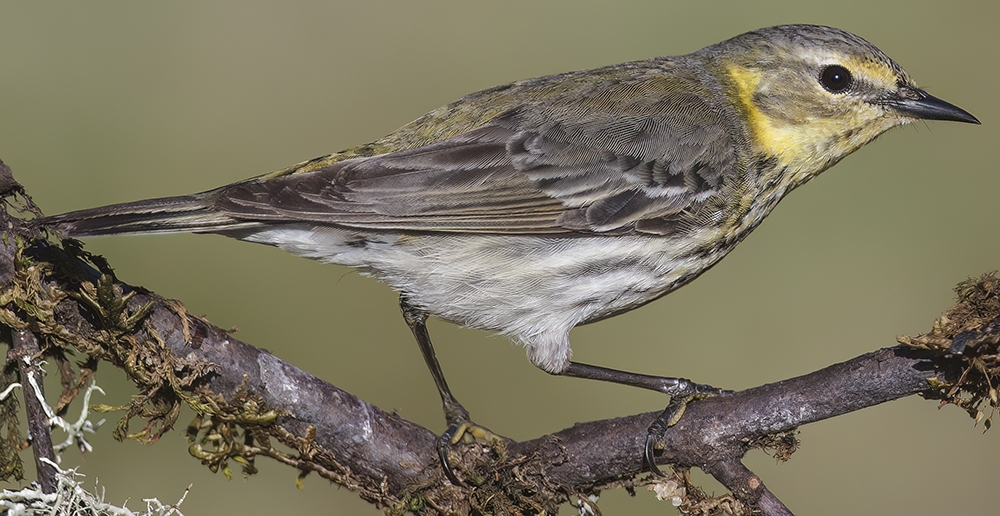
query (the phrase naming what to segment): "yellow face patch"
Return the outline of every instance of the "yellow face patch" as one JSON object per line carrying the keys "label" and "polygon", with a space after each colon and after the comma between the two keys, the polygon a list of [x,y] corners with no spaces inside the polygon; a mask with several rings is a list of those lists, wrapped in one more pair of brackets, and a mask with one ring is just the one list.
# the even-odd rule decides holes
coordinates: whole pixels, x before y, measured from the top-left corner
{"label": "yellow face patch", "polygon": [[816,128],[804,131],[799,127],[790,127],[786,125],[779,125],[756,105],[754,98],[762,77],[761,72],[732,64],[725,68],[735,86],[736,101],[743,112],[752,135],[751,142],[765,155],[777,158],[780,164],[784,166],[803,158],[812,145],[803,145],[814,139]]}
{"label": "yellow face patch", "polygon": [[[801,183],[866,143],[889,128],[893,124],[872,124],[873,120],[882,116],[881,109],[860,103],[842,111],[842,116],[811,116],[807,113],[795,118],[806,122],[794,123],[770,116],[756,104],[755,98],[763,78],[763,72],[733,64],[728,64],[726,71],[733,84],[733,99],[744,114],[751,137],[751,142],[760,153],[776,159],[779,165],[778,170],[783,170],[788,180],[795,184]],[[856,75],[864,76],[866,81],[895,82],[892,71],[870,62],[859,60],[847,60],[843,66],[859,71]],[[821,96],[836,95],[815,87],[816,94]],[[791,88],[795,85],[784,84],[777,86]],[[794,105],[787,109],[794,111]]]}

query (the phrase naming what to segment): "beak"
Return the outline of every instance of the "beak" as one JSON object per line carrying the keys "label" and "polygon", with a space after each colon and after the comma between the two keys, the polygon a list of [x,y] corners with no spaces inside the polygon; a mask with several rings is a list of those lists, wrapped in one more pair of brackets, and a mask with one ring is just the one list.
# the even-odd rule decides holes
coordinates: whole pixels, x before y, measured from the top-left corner
{"label": "beak", "polygon": [[980,124],[979,120],[968,112],[954,105],[933,96],[918,88],[901,87],[898,92],[898,97],[887,102],[889,107],[903,114],[919,119],[953,121]]}

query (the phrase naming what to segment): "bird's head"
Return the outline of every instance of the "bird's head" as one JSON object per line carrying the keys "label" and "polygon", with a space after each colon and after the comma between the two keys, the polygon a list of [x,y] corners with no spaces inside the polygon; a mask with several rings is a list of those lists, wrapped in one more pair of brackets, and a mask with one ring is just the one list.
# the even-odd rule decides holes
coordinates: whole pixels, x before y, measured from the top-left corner
{"label": "bird's head", "polygon": [[917,120],[945,120],[980,123],[973,115],[920,89],[901,67],[872,44],[852,34],[835,28],[807,25],[786,25],[749,32],[700,51],[726,86],[726,93],[744,118],[752,144],[759,153],[777,160],[793,185],[801,184],[891,128]]}

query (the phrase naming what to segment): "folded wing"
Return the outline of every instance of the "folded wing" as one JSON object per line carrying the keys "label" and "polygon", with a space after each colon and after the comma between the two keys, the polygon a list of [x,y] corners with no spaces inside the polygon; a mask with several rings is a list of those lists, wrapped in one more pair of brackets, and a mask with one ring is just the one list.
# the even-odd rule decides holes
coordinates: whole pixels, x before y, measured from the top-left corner
{"label": "folded wing", "polygon": [[242,183],[217,191],[214,208],[234,219],[261,221],[305,221],[378,230],[527,234],[626,231],[660,228],[657,222],[685,210],[693,210],[720,192],[724,178],[732,178],[742,165],[735,151],[741,134],[733,129],[720,109],[705,102],[695,86],[684,81],[654,78],[636,83],[613,82],[587,96],[551,98],[515,108],[470,131],[422,147],[335,163],[320,170]]}

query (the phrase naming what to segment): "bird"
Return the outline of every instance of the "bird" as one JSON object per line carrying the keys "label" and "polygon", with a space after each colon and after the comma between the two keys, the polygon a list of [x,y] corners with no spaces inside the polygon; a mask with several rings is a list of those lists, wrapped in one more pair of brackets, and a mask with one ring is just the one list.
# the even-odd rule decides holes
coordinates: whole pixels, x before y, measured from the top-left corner
{"label": "bird", "polygon": [[[439,441],[441,463],[452,482],[461,482],[448,465],[447,446],[492,434],[471,421],[467,410],[453,397],[435,355],[425,322],[429,316],[508,337],[525,347],[529,361],[549,374],[609,381],[664,392],[680,402],[727,392],[682,378],[633,373],[572,361],[569,330],[640,307],[686,285],[715,264],[760,225],[783,197],[889,129],[923,119],[980,123],[971,113],[927,93],[895,62],[867,40],[834,27],[797,24],[750,31],[686,55],[660,57],[518,81],[470,94],[430,112],[378,140],[202,193],[124,203],[36,219],[36,223],[71,237],[181,232],[210,233],[277,247],[301,257],[352,267],[397,289],[405,322],[411,328],[440,393],[448,428]],[[646,461],[654,468],[647,440]]]}

